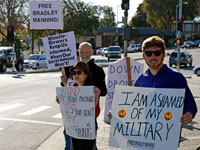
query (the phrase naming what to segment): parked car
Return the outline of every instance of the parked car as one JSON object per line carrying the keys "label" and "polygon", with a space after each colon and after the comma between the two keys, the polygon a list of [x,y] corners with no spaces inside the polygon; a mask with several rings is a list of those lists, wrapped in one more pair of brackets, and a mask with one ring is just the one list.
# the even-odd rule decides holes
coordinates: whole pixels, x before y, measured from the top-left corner
{"label": "parked car", "polygon": [[197,75],[198,76],[200,76],[200,65],[197,66],[193,68],[193,73]]}
{"label": "parked car", "polygon": [[47,68],[46,56],[42,54],[33,54],[29,55],[29,56],[25,58],[23,66],[25,67],[23,68],[29,68],[36,69],[43,68]]}
{"label": "parked car", "polygon": [[195,42],[194,40],[195,46],[197,49],[200,45],[200,40],[196,40]]}
{"label": "parked car", "polygon": [[111,58],[121,58],[121,50],[120,46],[110,46],[106,48],[103,50],[103,52],[106,58],[107,56],[109,61],[110,59]]}
{"label": "parked car", "polygon": [[192,48],[195,48],[195,43],[191,41],[185,41],[181,47],[182,48],[190,48],[188,49]]}
{"label": "parked car", "polygon": [[[192,62],[193,62],[192,56],[189,52],[185,51],[181,52],[180,53],[180,65],[184,65],[186,68],[189,63],[190,68],[192,66]],[[172,52],[169,58],[169,66],[172,67],[172,65],[177,65],[177,51],[173,51],[175,52]]]}
{"label": "parked car", "polygon": [[[23,54],[19,48],[17,51],[17,48],[14,52],[13,47],[0,47],[0,72],[6,72],[7,68],[11,67],[9,68],[13,67],[13,59],[15,58],[15,67],[17,71],[21,71],[23,70],[23,66],[24,58]],[[13,57],[13,54],[17,55],[16,56],[16,57]]]}
{"label": "parked car", "polygon": [[129,53],[134,52],[140,52],[141,50],[141,44],[134,44],[130,45],[127,49],[127,52],[131,52]]}
{"label": "parked car", "polygon": [[103,50],[103,48],[99,48],[101,49],[97,49],[96,52],[97,55],[101,55]]}

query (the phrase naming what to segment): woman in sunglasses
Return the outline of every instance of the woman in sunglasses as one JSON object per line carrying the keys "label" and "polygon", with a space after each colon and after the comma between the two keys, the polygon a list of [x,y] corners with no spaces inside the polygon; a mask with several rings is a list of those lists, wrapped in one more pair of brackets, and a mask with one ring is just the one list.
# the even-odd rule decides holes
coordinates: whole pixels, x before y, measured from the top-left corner
{"label": "woman in sunglasses", "polygon": [[[70,72],[73,80],[74,82],[74,86],[87,86],[94,85],[91,78],[91,73],[90,73],[88,65],[85,63],[80,61],[74,66],[69,69]],[[94,146],[95,142],[95,140],[89,140],[81,139],[71,138],[72,140],[72,145],[74,150],[92,150]],[[99,88],[95,87],[94,86],[95,102],[97,104],[99,100],[100,92]],[[96,118],[95,120],[95,124],[97,125]],[[97,131],[97,127],[96,125],[96,129]]]}

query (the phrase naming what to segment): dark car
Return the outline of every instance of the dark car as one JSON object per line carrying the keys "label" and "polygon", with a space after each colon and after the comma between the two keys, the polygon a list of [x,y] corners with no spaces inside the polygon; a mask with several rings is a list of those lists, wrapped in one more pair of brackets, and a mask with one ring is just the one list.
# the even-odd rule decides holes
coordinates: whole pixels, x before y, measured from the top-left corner
{"label": "dark car", "polygon": [[186,43],[185,41],[181,47],[184,48],[190,48],[188,49],[192,48],[195,48],[196,46],[196,44],[194,42],[190,41],[186,41]]}
{"label": "dark car", "polygon": [[[180,53],[180,65],[184,65],[186,68],[189,63],[190,68],[192,65],[192,60],[193,62],[192,56],[189,52],[185,51],[181,52]],[[177,65],[177,51],[173,51],[175,52],[172,52],[169,58],[169,66],[172,67],[172,65]]]}
{"label": "dark car", "polygon": [[196,49],[197,48],[198,48],[200,44],[200,40],[196,40],[197,41],[194,41]]}
{"label": "dark car", "polygon": [[15,66],[17,71],[22,71],[23,69],[23,64],[24,60],[23,53],[19,50],[14,51],[13,48],[14,47],[0,47],[0,72],[6,72],[7,68],[12,67],[13,67],[13,60],[11,60],[15,57],[13,57],[13,53],[17,54],[16,55]]}

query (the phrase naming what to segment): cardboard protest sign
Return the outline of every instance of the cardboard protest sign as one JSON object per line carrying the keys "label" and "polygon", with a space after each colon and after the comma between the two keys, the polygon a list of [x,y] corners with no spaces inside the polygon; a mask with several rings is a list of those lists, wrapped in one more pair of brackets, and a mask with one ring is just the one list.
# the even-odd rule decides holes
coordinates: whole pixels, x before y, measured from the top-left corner
{"label": "cardboard protest sign", "polygon": [[44,46],[46,57],[48,70],[49,69],[59,68],[69,66],[76,64],[77,60],[77,53],[75,39],[74,32],[67,32],[69,33],[65,33],[51,36],[44,38],[42,38]]}
{"label": "cardboard protest sign", "polygon": [[65,128],[65,132],[72,137],[79,139],[95,139],[96,137],[95,122],[95,98],[93,90],[94,86],[72,86],[70,87],[57,87],[56,90],[57,95],[60,101],[60,107],[63,120]]}
{"label": "cardboard protest sign", "polygon": [[62,1],[30,1],[30,29],[61,29],[63,28],[62,5]]}
{"label": "cardboard protest sign", "polygon": [[[128,86],[127,68],[126,61],[126,57],[115,62],[109,64],[108,69],[107,87],[108,91],[106,97],[105,109],[104,114],[104,122],[110,122],[107,116],[108,111],[111,109],[112,102],[114,91],[114,87],[115,89],[116,85],[123,85]],[[132,85],[133,85],[135,81],[143,72],[144,65],[143,64],[136,61],[130,58],[130,68],[132,80]]]}
{"label": "cardboard protest sign", "polygon": [[112,116],[110,132],[109,145],[114,147],[123,148],[130,150],[177,150],[180,136],[181,126],[180,119],[182,115],[184,102],[184,97],[185,89],[172,89],[156,88],[152,88],[121,86],[116,87],[112,107]]}

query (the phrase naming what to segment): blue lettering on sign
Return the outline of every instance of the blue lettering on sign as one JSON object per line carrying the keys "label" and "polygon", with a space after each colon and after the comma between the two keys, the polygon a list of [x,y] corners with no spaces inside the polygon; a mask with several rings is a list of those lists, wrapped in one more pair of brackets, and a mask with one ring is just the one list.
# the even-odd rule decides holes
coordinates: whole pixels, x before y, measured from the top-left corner
{"label": "blue lettering on sign", "polygon": [[[110,74],[118,73],[116,74],[127,73],[127,68],[124,64],[123,66],[121,65],[114,67],[116,66],[110,65],[110,70],[109,68]],[[135,67],[131,66],[130,68],[131,72],[135,74],[136,73],[140,73],[141,68],[139,67],[141,66],[133,66]]]}
{"label": "blue lettering on sign", "polygon": [[[118,85],[122,85],[127,86],[128,85],[128,81],[127,80],[125,81],[126,80],[121,80],[119,81],[115,80],[113,81],[109,80],[108,83],[108,88],[115,88],[117,84]],[[134,84],[135,80],[132,80],[132,86]]]}
{"label": "blue lettering on sign", "polygon": [[113,99],[114,92],[108,92],[107,95],[107,99]]}

